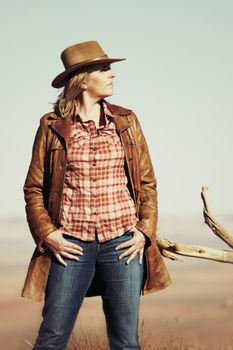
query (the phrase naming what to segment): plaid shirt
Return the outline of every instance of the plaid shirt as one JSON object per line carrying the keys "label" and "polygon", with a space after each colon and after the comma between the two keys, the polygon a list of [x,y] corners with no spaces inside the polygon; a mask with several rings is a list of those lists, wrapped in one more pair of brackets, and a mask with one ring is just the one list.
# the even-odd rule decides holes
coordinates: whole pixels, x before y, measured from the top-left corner
{"label": "plaid shirt", "polygon": [[67,156],[67,165],[61,207],[61,225],[60,229],[63,234],[71,235],[86,241],[93,241],[96,233],[100,243],[121,235],[128,230],[135,226],[138,221],[136,214],[134,202],[127,187],[127,178],[124,169],[124,150],[119,137],[116,132],[115,124],[111,119],[111,114],[104,101],[100,121],[103,116],[105,123],[96,128],[95,121],[91,120],[83,122],[79,116],[72,119],[71,134],[71,141]]}

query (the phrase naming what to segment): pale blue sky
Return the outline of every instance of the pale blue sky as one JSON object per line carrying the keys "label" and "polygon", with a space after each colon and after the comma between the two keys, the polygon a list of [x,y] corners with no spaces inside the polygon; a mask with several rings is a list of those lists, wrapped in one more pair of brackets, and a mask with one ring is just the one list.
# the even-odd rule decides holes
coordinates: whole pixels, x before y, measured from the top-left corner
{"label": "pale blue sky", "polygon": [[83,2],[77,0],[21,1],[17,2],[10,0],[1,6],[0,34],[1,38],[1,63],[0,68],[2,83],[1,100],[3,125],[1,139],[2,160],[1,175],[1,207],[0,216],[25,216],[22,189],[30,159],[32,145],[40,117],[52,109],[49,103],[55,101],[58,91],[50,86],[53,78],[64,69],[59,56],[64,47],[86,40],[97,40],[110,57],[124,57],[128,60],[111,65],[116,74],[114,94],[108,101],[133,109],[139,118],[147,140],[158,181],[159,201],[159,214],[182,214],[202,213],[202,205],[200,197],[201,185],[208,185],[210,189],[209,197],[215,214],[232,214],[233,178],[232,152],[233,148],[233,101],[232,97],[233,87],[233,1],[200,0],[150,1],[136,2],[132,0]]}

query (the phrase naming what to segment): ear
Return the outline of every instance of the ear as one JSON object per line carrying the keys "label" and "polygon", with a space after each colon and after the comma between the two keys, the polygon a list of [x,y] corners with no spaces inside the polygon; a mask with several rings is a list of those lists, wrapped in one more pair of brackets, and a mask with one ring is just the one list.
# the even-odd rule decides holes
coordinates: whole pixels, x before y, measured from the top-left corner
{"label": "ear", "polygon": [[87,88],[87,84],[86,80],[84,80],[81,85],[81,88],[84,90],[88,89]]}

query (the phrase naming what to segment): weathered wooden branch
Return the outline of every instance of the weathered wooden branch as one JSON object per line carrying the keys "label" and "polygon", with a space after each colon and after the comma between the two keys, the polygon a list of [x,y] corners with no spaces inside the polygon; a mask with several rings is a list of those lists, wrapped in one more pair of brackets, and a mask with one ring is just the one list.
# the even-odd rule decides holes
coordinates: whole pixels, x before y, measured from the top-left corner
{"label": "weathered wooden branch", "polygon": [[[173,260],[180,261],[184,261],[177,257],[176,254],[190,257],[206,259],[222,262],[229,263],[233,263],[233,251],[216,249],[208,247],[195,245],[191,244],[184,244],[180,243],[172,242],[164,238],[159,238],[157,235],[156,242],[163,256]],[[233,235],[229,231],[216,221],[210,211],[207,198],[208,187],[202,187],[201,197],[203,201],[204,207],[203,213],[205,222],[211,229],[214,233],[232,248],[233,248]]]}
{"label": "weathered wooden branch", "polygon": [[232,248],[233,248],[233,235],[225,228],[220,224],[218,223],[217,222],[211,213],[211,211],[210,211],[207,199],[207,195],[208,189],[207,187],[202,187],[202,191],[201,194],[204,205],[203,215],[204,215],[205,222],[211,229],[215,234],[225,242]]}

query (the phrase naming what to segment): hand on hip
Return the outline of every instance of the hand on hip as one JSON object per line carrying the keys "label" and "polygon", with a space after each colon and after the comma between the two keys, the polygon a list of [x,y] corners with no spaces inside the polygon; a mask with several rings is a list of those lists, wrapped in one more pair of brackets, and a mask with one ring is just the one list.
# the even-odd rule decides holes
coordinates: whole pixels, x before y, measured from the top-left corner
{"label": "hand on hip", "polygon": [[44,239],[46,246],[50,249],[57,259],[58,261],[62,263],[62,265],[67,266],[67,264],[62,258],[62,256],[68,258],[73,259],[78,261],[80,259],[76,255],[72,255],[74,254],[83,255],[83,248],[77,244],[70,242],[64,238],[60,230],[59,229],[54,231],[45,237]]}
{"label": "hand on hip", "polygon": [[128,241],[121,244],[116,247],[115,250],[119,250],[120,249],[129,247],[129,249],[127,250],[119,256],[119,259],[129,255],[127,262],[128,265],[139,253],[139,260],[140,264],[142,263],[143,259],[144,246],[145,246],[146,239],[143,233],[135,228],[134,228],[130,230],[133,234],[133,237],[129,240]]}

